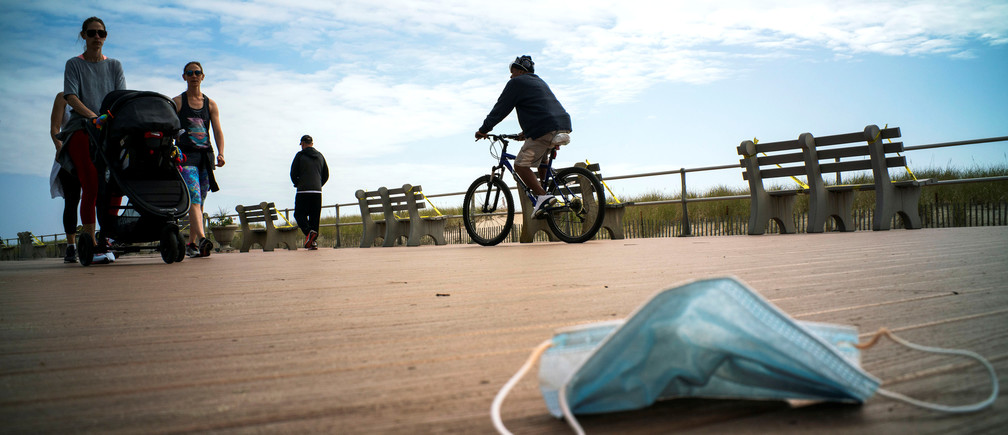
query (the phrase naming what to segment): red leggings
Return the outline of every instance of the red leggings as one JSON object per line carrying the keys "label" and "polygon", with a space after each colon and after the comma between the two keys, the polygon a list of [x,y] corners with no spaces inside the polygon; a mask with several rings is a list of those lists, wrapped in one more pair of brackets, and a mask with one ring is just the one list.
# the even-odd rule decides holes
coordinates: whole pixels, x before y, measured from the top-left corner
{"label": "red leggings", "polygon": [[[76,170],[81,187],[80,216],[82,225],[95,224],[96,220],[96,208],[98,188],[98,177],[97,170],[90,157],[89,146],[89,139],[85,131],[79,130],[72,135],[67,143],[68,152]],[[118,208],[121,204],[122,196],[109,197],[110,208],[108,213],[113,216],[118,214]]]}

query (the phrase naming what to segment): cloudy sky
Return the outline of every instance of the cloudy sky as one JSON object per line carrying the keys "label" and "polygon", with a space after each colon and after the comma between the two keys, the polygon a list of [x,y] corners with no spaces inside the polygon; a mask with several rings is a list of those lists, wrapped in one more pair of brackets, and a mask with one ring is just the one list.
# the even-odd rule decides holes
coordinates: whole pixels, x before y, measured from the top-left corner
{"label": "cloudy sky", "polygon": [[[508,65],[517,55],[532,55],[539,75],[550,85],[574,120],[573,142],[560,153],[560,164],[586,159],[601,163],[604,174],[617,175],[737,163],[735,148],[744,139],[786,140],[805,132],[822,135],[859,131],[869,124],[900,126],[907,146],[1008,134],[1008,3],[1002,1],[667,1],[549,0],[490,2],[463,0],[311,1],[251,0],[149,1],[137,0],[0,2],[0,55],[4,59],[0,79],[0,204],[0,237],[15,237],[18,230],[50,235],[61,230],[62,201],[48,198],[48,177],[54,150],[46,132],[53,95],[62,90],[64,61],[84,51],[77,34],[85,17],[99,16],[110,32],[103,53],[123,62],[128,87],[176,96],[185,89],[181,67],[190,60],[200,60],[207,74],[202,90],[219,104],[228,164],[217,173],[223,191],[210,195],[207,211],[268,200],[292,208],[294,192],[287,173],[301,134],[311,134],[334,174],[325,188],[324,204],[353,202],[356,189],[421,183],[427,193],[460,192],[492,165],[486,143],[471,139],[508,79]],[[913,168],[1008,165],[1008,145],[1001,143],[910,153]],[[650,192],[679,193],[677,176],[610,183],[617,196]],[[688,189],[700,192],[718,185],[744,187],[739,170],[691,174]],[[501,133],[519,132],[513,113],[493,131]]]}

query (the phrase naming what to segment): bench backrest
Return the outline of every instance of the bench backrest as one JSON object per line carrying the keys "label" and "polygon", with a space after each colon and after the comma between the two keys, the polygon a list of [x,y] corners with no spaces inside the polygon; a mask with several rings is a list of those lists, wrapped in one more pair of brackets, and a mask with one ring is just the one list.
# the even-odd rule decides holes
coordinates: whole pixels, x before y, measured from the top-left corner
{"label": "bench backrest", "polygon": [[[743,179],[748,181],[751,194],[755,196],[761,196],[766,194],[762,179],[803,176],[807,175],[805,164],[805,154],[798,140],[758,143],[746,139],[736,150],[741,157],[740,164],[743,169]],[[805,190],[805,186],[799,188]]]}
{"label": "bench backrest", "polygon": [[358,199],[362,215],[363,214],[382,213],[383,211],[381,196],[378,191],[372,191],[356,190],[355,195]]}
{"label": "bench backrest", "polygon": [[383,202],[378,190],[374,191],[356,190],[355,195],[358,199],[361,214],[362,222],[366,225],[373,223],[372,214],[377,214],[384,213]]}
{"label": "bench backrest", "polygon": [[798,140],[792,140],[775,142],[757,143],[748,140],[741,143],[737,150],[739,155],[744,156],[740,161],[741,166],[747,170],[743,172],[743,179],[748,180],[787,177],[805,175],[804,165],[805,161],[801,145]]}
{"label": "bench backrest", "polygon": [[413,186],[405,183],[401,188],[390,189],[382,187],[375,191],[358,190],[355,195],[358,199],[363,219],[366,223],[372,221],[371,214],[381,213],[387,220],[396,213],[405,211],[409,213],[411,218],[420,218],[416,210],[425,208],[425,201],[422,192],[422,186]]}
{"label": "bench backrest", "polygon": [[817,137],[813,137],[806,132],[799,139],[807,149],[807,166],[809,166],[809,180],[820,179],[823,174],[863,171],[872,171],[875,184],[890,182],[888,168],[906,166],[906,158],[897,154],[904,150],[903,142],[891,142],[892,139],[901,137],[901,133],[898,127],[880,129],[874,125],[868,125],[863,132]]}
{"label": "bench backrest", "polygon": [[[396,188],[392,189],[384,188],[380,188],[379,191],[382,195],[383,199],[387,199],[387,205],[393,213],[404,211],[408,211],[406,188]],[[386,209],[386,217],[388,211]]]}
{"label": "bench backrest", "polygon": [[414,186],[409,184],[405,184],[400,188],[389,189],[383,187],[378,190],[385,202],[382,206],[386,207],[385,214],[387,219],[396,213],[406,211],[409,215],[410,219],[420,219],[419,210],[425,208],[425,200],[422,191],[422,186]]}
{"label": "bench backrest", "polygon": [[263,202],[258,205],[238,205],[236,208],[243,231],[250,229],[249,224],[254,223],[263,222],[267,228],[275,228],[274,221],[278,219],[278,213],[273,202]]}
{"label": "bench backrest", "polygon": [[762,179],[786,177],[807,176],[809,187],[822,183],[822,174],[871,170],[877,183],[890,181],[886,168],[906,166],[906,158],[895,154],[903,151],[903,143],[888,141],[901,135],[898,127],[882,129],[870,124],[863,132],[817,137],[805,132],[796,140],[766,143],[743,142],[738,148],[738,154],[744,157],[739,161],[744,169],[743,178],[749,181],[751,189],[762,189]]}

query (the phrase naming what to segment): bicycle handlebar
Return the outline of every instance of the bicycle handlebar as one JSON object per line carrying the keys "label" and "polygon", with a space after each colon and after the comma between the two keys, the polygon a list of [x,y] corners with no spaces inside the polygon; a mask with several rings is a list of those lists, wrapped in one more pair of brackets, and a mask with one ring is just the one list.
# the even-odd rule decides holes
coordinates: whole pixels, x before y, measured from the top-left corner
{"label": "bicycle handlebar", "polygon": [[487,134],[486,138],[496,141],[501,140],[510,139],[515,140],[519,140],[524,139],[523,134]]}

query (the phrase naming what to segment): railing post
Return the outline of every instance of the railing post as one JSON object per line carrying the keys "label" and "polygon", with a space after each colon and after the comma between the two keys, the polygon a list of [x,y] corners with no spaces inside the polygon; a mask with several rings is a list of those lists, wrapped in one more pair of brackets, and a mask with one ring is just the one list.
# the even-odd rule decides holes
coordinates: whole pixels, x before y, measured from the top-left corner
{"label": "railing post", "polygon": [[692,236],[692,233],[689,221],[687,203],[686,173],[685,167],[680,169],[681,181],[681,188],[682,214],[682,229],[681,237],[687,237]]}
{"label": "railing post", "polygon": [[341,247],[340,223],[341,223],[340,218],[339,204],[338,203],[335,205],[336,225],[336,241],[333,249]]}

